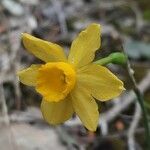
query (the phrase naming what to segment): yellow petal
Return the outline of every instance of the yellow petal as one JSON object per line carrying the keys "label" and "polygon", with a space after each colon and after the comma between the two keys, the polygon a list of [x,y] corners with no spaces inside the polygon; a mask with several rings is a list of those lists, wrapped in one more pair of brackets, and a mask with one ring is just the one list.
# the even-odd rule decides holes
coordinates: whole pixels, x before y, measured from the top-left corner
{"label": "yellow petal", "polygon": [[59,45],[46,41],[40,39],[30,35],[26,33],[23,33],[22,37],[23,43],[26,49],[40,59],[46,62],[55,61],[66,61],[66,57],[63,50]]}
{"label": "yellow petal", "polygon": [[77,80],[91,92],[93,96],[94,97],[99,100],[101,101],[105,101],[116,97],[119,96],[124,89],[123,84],[124,83],[120,80],[105,67],[94,64],[90,64],[85,67],[81,68],[78,72]]}
{"label": "yellow petal", "polygon": [[63,100],[58,102],[49,102],[43,99],[41,105],[41,109],[43,116],[45,120],[46,121],[50,124],[56,125],[57,124],[63,123],[64,122],[70,118],[71,118],[72,114],[73,114],[73,110],[71,100],[68,98],[67,98]]}
{"label": "yellow petal", "polygon": [[36,85],[36,81],[38,72],[38,68],[39,69],[41,65],[32,65],[28,68],[18,72],[17,75],[19,76],[19,80],[24,84],[31,86],[35,86]]}
{"label": "yellow petal", "polygon": [[88,91],[86,90],[86,86],[85,88],[80,86],[81,85],[77,85],[76,87],[71,93],[72,102],[74,110],[77,114],[84,125],[87,129],[91,131],[95,131],[97,127],[98,123],[99,115],[97,103],[95,101]]}
{"label": "yellow petal", "polygon": [[77,67],[79,68],[89,63],[93,60],[95,56],[95,52],[100,46],[100,25],[98,24],[91,24],[91,25],[87,27],[87,29],[81,32],[77,38],[73,41],[70,52],[68,59],[69,62],[73,64]]}

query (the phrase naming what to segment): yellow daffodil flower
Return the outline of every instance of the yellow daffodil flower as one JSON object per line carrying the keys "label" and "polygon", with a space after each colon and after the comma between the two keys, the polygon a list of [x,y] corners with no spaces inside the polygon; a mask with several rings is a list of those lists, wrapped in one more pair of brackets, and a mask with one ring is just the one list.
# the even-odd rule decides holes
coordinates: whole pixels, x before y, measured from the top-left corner
{"label": "yellow daffodil flower", "polygon": [[30,35],[24,32],[22,36],[23,43],[26,49],[37,57],[45,62],[45,64],[33,65],[26,69],[21,71],[18,73],[20,80],[22,83],[30,86],[34,86],[37,92],[41,94],[43,98],[41,105],[41,110],[44,118],[48,123],[53,125],[63,123],[71,117],[74,112],[77,114],[84,125],[88,130],[95,131],[97,127],[98,123],[99,115],[98,108],[95,98],[101,101],[106,101],[118,96],[124,89],[122,80],[120,80],[105,67],[92,63],[95,55],[96,50],[100,48],[100,38],[101,34],[100,29],[101,29],[99,24],[91,24],[83,31],[79,35],[73,42],[71,46],[70,52],[68,57],[65,56],[63,48],[56,44],[39,39]]}

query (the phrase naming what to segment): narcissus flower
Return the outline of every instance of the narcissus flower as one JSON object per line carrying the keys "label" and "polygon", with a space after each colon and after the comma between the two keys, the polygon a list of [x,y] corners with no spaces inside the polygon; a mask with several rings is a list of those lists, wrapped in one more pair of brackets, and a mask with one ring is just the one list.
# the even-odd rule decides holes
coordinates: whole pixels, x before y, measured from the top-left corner
{"label": "narcissus flower", "polygon": [[28,68],[19,72],[18,74],[21,82],[24,84],[35,87],[36,91],[42,95],[43,99],[41,105],[41,109],[44,119],[50,124],[59,124],[64,122],[70,118],[74,112],[78,115],[80,119],[86,128],[92,131],[95,131],[97,127],[99,118],[98,106],[94,98],[101,101],[106,101],[118,96],[124,89],[122,80],[120,80],[105,67],[92,63],[95,55],[96,50],[98,50],[100,46],[100,39],[101,33],[99,24],[91,24],[83,31],[79,35],[73,42],[71,46],[70,52],[68,58],[64,53],[63,48],[56,44],[42,40],[25,33],[22,36],[23,43],[26,49],[37,57],[45,62],[45,64],[32,65]]}

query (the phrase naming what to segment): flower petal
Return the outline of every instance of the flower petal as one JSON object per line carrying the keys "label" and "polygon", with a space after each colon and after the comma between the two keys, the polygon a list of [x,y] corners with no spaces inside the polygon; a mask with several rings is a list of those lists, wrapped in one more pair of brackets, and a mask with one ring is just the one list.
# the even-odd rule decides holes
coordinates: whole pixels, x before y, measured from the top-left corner
{"label": "flower petal", "polygon": [[72,114],[73,114],[73,110],[71,100],[68,98],[65,99],[58,102],[49,102],[43,99],[41,105],[41,110],[44,118],[49,124],[53,124],[54,125],[59,124],[64,122],[70,118],[71,118]]}
{"label": "flower petal", "polygon": [[93,96],[94,97],[99,100],[101,101],[105,101],[116,97],[120,95],[123,90],[125,90],[123,86],[123,82],[120,80],[105,67],[94,64],[91,64],[84,67],[79,70],[77,79],[80,83],[81,84],[90,90]]}
{"label": "flower petal", "polygon": [[81,32],[77,38],[73,41],[70,52],[68,59],[69,62],[73,64],[77,67],[79,68],[89,63],[93,60],[95,56],[95,52],[100,46],[100,25],[98,24],[91,24],[91,25],[87,27],[87,29]]}
{"label": "flower petal", "polygon": [[97,127],[98,123],[99,115],[98,108],[97,104],[93,98],[90,94],[89,91],[86,90],[86,86],[85,88],[79,85],[76,85],[76,88],[71,92],[71,96],[74,110],[77,114],[84,125],[87,129],[91,131],[95,131]]}
{"label": "flower petal", "polygon": [[46,41],[40,39],[30,35],[26,33],[23,33],[22,37],[23,43],[26,49],[40,59],[46,62],[55,61],[66,61],[66,57],[64,53],[62,48],[59,45]]}
{"label": "flower petal", "polygon": [[31,65],[30,67],[21,71],[20,71],[17,73],[19,77],[19,79],[23,84],[31,86],[36,86],[36,81],[38,72],[38,68],[39,69],[41,65]]}

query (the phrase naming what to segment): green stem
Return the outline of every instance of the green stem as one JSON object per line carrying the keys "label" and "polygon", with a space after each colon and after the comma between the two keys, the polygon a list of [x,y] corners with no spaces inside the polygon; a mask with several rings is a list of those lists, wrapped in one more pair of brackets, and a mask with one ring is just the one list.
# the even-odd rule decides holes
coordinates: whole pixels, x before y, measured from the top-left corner
{"label": "green stem", "polygon": [[103,58],[94,62],[95,64],[102,65],[106,65],[110,63],[112,63],[112,59],[109,55],[108,57]]}
{"label": "green stem", "polygon": [[150,104],[149,103],[145,101],[144,104],[147,109],[150,109]]}
{"label": "green stem", "polygon": [[150,150],[150,141],[149,143],[150,135],[150,131],[149,124],[148,119],[149,121],[148,116],[147,109],[145,107],[144,102],[144,98],[142,94],[139,89],[138,90],[137,84],[132,71],[132,68],[131,68],[129,60],[127,62],[127,68],[129,76],[132,82],[134,87],[133,88],[135,95],[136,93],[137,100],[141,108],[143,115],[144,124],[145,130],[146,141],[147,145],[147,149]]}

